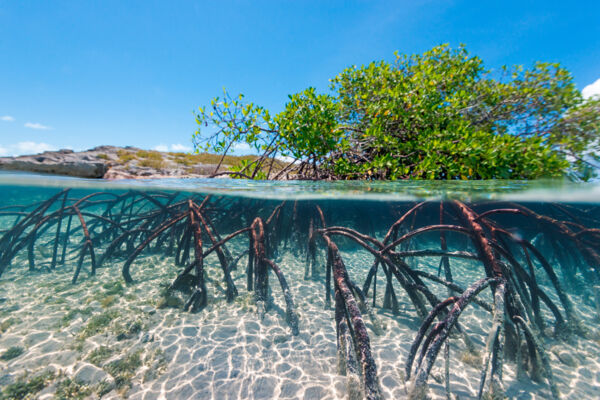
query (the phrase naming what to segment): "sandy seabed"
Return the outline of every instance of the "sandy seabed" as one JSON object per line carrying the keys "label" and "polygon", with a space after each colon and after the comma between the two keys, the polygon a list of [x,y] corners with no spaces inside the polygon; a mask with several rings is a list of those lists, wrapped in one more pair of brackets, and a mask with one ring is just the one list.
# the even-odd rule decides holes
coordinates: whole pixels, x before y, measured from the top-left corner
{"label": "sandy seabed", "polygon": [[[171,259],[157,254],[142,257],[131,267],[136,284],[125,286],[120,275],[121,264],[106,265],[92,278],[83,273],[79,283],[71,285],[73,260],[51,273],[26,271],[27,261],[18,259],[0,280],[0,354],[12,347],[23,347],[23,353],[10,360],[0,362],[0,388],[48,371],[53,376],[35,398],[45,399],[60,398],[61,381],[70,379],[86,398],[175,399],[207,398],[222,399],[266,399],[277,398],[330,399],[347,397],[346,378],[337,374],[337,361],[334,310],[326,307],[323,280],[304,280],[304,258],[287,253],[276,260],[283,270],[293,295],[300,321],[300,334],[293,337],[285,320],[285,305],[274,274],[270,278],[273,307],[264,316],[258,315],[252,294],[245,290],[245,256],[233,274],[240,295],[231,303],[227,303],[219,281],[221,274],[215,257],[206,259],[210,300],[208,307],[194,315],[175,308],[159,308],[162,288],[176,276],[177,271]],[[600,344],[598,315],[585,299],[571,296],[590,332],[589,340],[574,336],[566,342],[545,342],[559,390],[565,399],[600,398]],[[420,323],[414,310],[399,288],[400,314],[394,315],[378,307],[375,311],[384,331],[380,337],[368,330],[384,397],[391,399],[405,398],[407,391],[404,370],[407,354]],[[461,399],[477,397],[483,355],[467,354],[460,339],[451,340],[450,376],[453,395]],[[507,396],[520,399],[542,399],[550,397],[548,385],[526,379],[516,380],[514,363],[506,361],[504,369],[504,380]],[[474,305],[461,316],[461,322],[478,348],[483,350],[490,318],[486,311]],[[351,277],[361,284],[372,261],[364,252],[343,252]],[[445,398],[443,383],[443,359],[440,355],[429,381],[431,398]],[[481,271],[471,264],[455,262],[453,272],[464,286],[478,278]],[[438,259],[422,260],[418,268],[437,269]],[[378,292],[385,286],[379,277]],[[371,322],[365,317],[369,330]]]}

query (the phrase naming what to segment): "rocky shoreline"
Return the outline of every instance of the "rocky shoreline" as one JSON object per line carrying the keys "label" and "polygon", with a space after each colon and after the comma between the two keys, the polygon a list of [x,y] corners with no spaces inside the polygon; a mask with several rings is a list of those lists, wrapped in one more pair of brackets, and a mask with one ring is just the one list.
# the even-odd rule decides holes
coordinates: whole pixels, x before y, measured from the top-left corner
{"label": "rocky shoreline", "polygon": [[[84,178],[113,180],[118,179],[186,178],[199,178],[206,177],[214,173],[219,161],[219,155],[201,154],[195,155],[184,153],[171,153],[145,150],[135,147],[99,146],[88,150],[79,152],[66,149],[55,151],[47,151],[41,154],[12,157],[0,157],[0,170],[6,170],[69,176]],[[225,171],[238,157],[228,157],[218,171]]]}

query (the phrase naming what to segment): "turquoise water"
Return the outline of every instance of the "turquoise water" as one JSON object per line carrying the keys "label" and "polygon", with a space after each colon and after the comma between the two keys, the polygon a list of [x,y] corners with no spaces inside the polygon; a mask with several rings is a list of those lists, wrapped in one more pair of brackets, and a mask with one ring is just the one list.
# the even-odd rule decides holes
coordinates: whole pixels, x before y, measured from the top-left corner
{"label": "turquoise water", "polygon": [[405,182],[393,183],[333,182],[250,182],[238,180],[172,180],[107,182],[22,174],[0,174],[0,398],[137,398],[141,399],[234,398],[448,398],[491,398],[502,395],[511,398],[595,398],[600,394],[600,186],[561,182]]}
{"label": "turquoise water", "polygon": [[0,180],[6,185],[41,187],[61,187],[115,190],[121,188],[143,190],[153,189],[160,190],[173,190],[225,195],[229,194],[238,197],[254,197],[262,199],[301,199],[344,198],[380,200],[402,200],[455,198],[465,200],[488,199],[582,202],[592,203],[597,202],[600,195],[600,182],[588,183],[579,183],[563,180],[516,181],[504,180],[482,181],[407,181],[385,182],[349,181],[253,181],[233,179],[169,179],[104,181],[63,177],[54,177],[25,173],[0,173]]}

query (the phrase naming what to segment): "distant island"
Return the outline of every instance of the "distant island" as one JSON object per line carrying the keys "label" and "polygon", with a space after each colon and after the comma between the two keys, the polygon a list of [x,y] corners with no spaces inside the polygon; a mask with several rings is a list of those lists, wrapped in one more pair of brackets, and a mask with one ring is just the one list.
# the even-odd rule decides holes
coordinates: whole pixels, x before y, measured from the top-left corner
{"label": "distant island", "polygon": [[225,172],[233,165],[238,164],[244,160],[252,159],[256,156],[226,156],[219,167],[221,156],[207,153],[195,154],[146,150],[134,147],[99,146],[88,150],[77,152],[66,149],[55,151],[48,151],[35,155],[26,155],[14,157],[0,157],[0,171],[18,171],[59,175],[97,179],[141,179],[164,178],[199,178],[212,176],[216,171]]}

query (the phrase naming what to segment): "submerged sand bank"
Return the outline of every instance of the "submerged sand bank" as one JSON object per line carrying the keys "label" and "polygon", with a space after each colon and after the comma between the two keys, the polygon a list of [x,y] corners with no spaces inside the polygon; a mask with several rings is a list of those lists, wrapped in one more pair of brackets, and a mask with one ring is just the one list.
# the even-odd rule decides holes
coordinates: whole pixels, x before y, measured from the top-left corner
{"label": "submerged sand bank", "polygon": [[[75,285],[70,284],[72,264],[52,273],[27,272],[25,268],[13,268],[0,279],[0,321],[3,325],[0,341],[0,353],[12,347],[23,348],[23,353],[11,360],[0,362],[0,385],[5,387],[26,376],[25,380],[48,371],[50,376],[38,398],[49,399],[65,388],[64,382],[70,379],[79,392],[91,398],[174,399],[199,398],[231,399],[244,398],[264,399],[277,398],[333,399],[347,397],[345,377],[338,375],[334,315],[333,308],[325,309],[322,281],[303,280],[303,261],[287,253],[278,261],[288,278],[300,318],[300,335],[292,336],[284,315],[284,304],[279,289],[272,292],[275,307],[262,317],[257,313],[252,294],[245,291],[243,267],[233,273],[241,296],[228,305],[219,284],[210,280],[209,290],[213,297],[206,309],[194,315],[172,308],[160,308],[162,284],[174,278],[176,271],[171,260],[159,255],[150,255],[137,261],[133,271],[137,284],[128,287],[123,284],[117,265],[103,267],[96,277],[88,278]],[[419,322],[409,303],[401,299],[401,313],[397,317],[378,308],[378,317],[385,329],[381,337],[369,332],[383,392],[386,398],[403,398],[406,394],[404,364]],[[600,342],[592,336],[591,340],[574,337],[566,343],[547,343],[554,374],[564,399],[595,398],[600,391]],[[451,340],[451,378],[453,394],[462,399],[475,397],[479,383],[481,355],[466,353],[461,340]],[[514,363],[506,362],[503,376],[509,397],[528,399],[547,398],[550,394],[545,383],[533,383],[526,377],[517,381]],[[491,316],[483,310],[474,307],[461,318],[475,344],[482,350]],[[431,393],[434,398],[445,398],[442,377],[443,358],[439,359],[430,379]],[[366,253],[354,252],[345,254],[350,274],[364,275]],[[597,319],[591,307],[574,298],[587,324],[597,336]],[[216,260],[208,259],[209,276],[219,276]],[[469,266],[456,267],[461,280],[469,281]]]}

